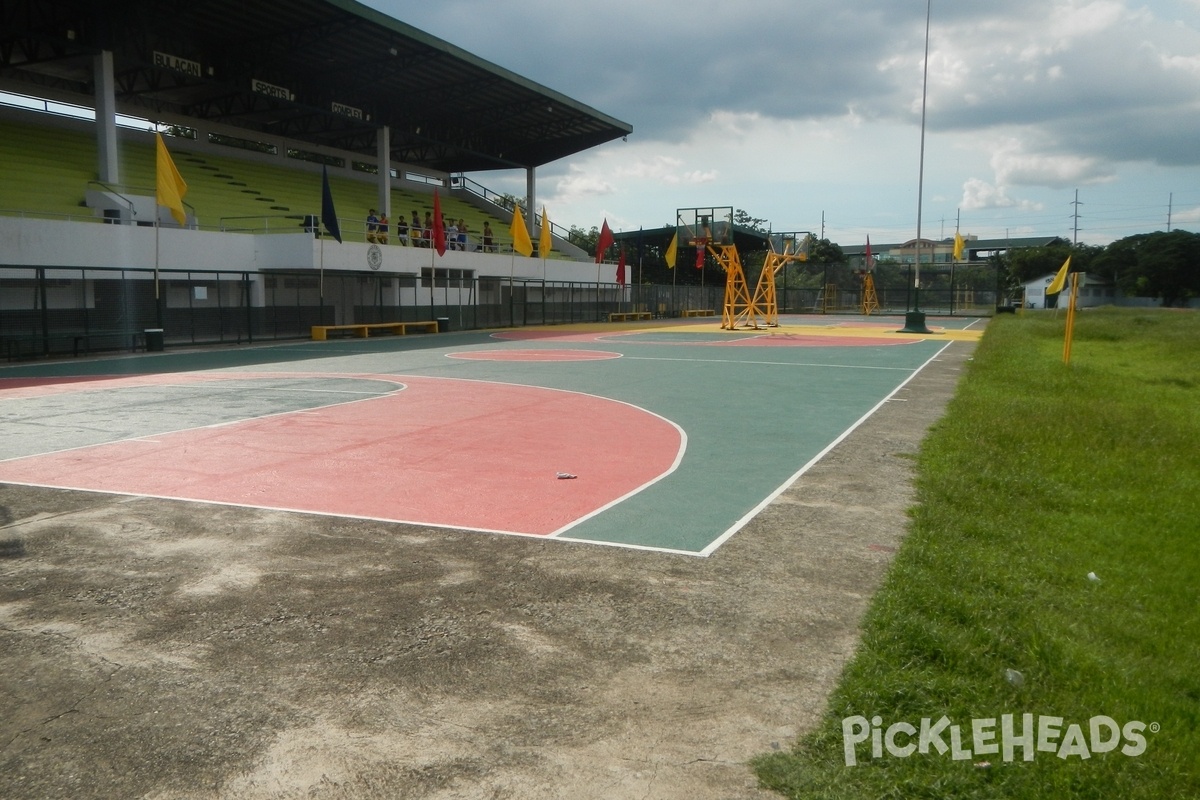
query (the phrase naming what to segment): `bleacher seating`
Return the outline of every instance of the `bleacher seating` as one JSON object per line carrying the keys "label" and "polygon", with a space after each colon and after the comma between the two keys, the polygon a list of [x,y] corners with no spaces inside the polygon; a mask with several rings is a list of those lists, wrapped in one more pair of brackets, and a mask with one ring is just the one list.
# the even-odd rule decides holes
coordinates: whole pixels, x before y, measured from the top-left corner
{"label": "bleacher seating", "polygon": [[[302,226],[306,215],[320,215],[320,173],[238,157],[236,149],[226,153],[196,147],[189,140],[164,137],[173,160],[189,188],[184,201],[203,229],[292,231]],[[19,169],[8,168],[0,185],[0,210],[56,215],[94,216],[84,203],[85,193],[96,176],[96,143],[91,133],[53,125],[38,125],[0,117],[0,163],[21,165]],[[133,195],[153,195],[155,183],[155,149],[150,137],[118,128],[121,193]],[[367,210],[378,205],[376,185],[331,173],[330,185],[344,240],[364,241]],[[500,253],[511,250],[508,222],[444,191],[439,200],[445,218],[467,221],[471,246],[478,246],[485,220],[490,222]],[[397,245],[396,222],[409,219],[414,208],[422,218],[432,207],[432,194],[417,190],[393,188],[390,242]]]}

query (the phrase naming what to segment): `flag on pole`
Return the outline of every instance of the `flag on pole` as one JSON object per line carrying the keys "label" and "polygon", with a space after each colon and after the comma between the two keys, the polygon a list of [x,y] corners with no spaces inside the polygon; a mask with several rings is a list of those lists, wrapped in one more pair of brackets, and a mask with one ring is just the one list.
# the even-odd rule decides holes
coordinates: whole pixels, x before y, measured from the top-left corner
{"label": "flag on pole", "polygon": [[1071,257],[1069,255],[1051,283],[1046,289],[1046,295],[1056,294],[1062,291],[1065,286],[1070,266]]}
{"label": "flag on pole", "polygon": [[433,242],[436,250],[439,256],[444,256],[447,249],[446,234],[441,212],[439,195],[435,188],[433,200]]}
{"label": "flag on pole", "polygon": [[678,244],[678,231],[676,231],[664,255],[665,260],[669,269],[674,269],[676,264]]}
{"label": "flag on pole", "polygon": [[540,235],[539,240],[539,255],[544,259],[552,249],[552,237],[550,225],[545,206],[543,206]]}
{"label": "flag on pole", "polygon": [[519,206],[514,204],[513,216],[510,228],[510,233],[513,239],[513,250],[527,257],[532,255],[533,251],[533,245]]}
{"label": "flag on pole", "polygon": [[334,204],[328,179],[327,167],[323,166],[322,192],[321,221],[331,236],[341,243],[342,239],[338,219],[334,208]]}
{"label": "flag on pole", "polygon": [[706,255],[706,239],[698,240],[696,251],[696,261],[695,265],[696,269],[701,270],[703,269]]}
{"label": "flag on pole", "polygon": [[952,256],[953,261],[957,262],[962,260],[963,250],[964,252],[965,241],[958,231],[956,230],[954,238],[954,246]]}
{"label": "flag on pole", "polygon": [[172,216],[181,226],[186,224],[186,214],[183,207],[183,200],[188,188],[175,166],[160,134],[156,132],[156,204],[169,208]]}
{"label": "flag on pole", "polygon": [[868,235],[866,239],[866,245],[864,265],[865,269],[869,271],[873,269],[874,265],[874,260]]}
{"label": "flag on pole", "polygon": [[605,217],[597,242],[595,262],[599,264],[603,259],[604,252],[614,244],[614,237]]}
{"label": "flag on pole", "polygon": [[626,256],[624,246],[621,246],[616,273],[616,281],[618,285],[623,286],[626,284]]}

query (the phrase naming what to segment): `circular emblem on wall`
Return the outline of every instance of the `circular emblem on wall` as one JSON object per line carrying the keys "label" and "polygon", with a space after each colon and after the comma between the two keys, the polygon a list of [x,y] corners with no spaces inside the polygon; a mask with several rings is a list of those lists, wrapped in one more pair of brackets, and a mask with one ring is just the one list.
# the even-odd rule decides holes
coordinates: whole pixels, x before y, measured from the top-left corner
{"label": "circular emblem on wall", "polygon": [[368,249],[367,254],[367,263],[372,270],[377,270],[381,267],[383,259],[381,250],[379,246],[375,244],[371,244]]}

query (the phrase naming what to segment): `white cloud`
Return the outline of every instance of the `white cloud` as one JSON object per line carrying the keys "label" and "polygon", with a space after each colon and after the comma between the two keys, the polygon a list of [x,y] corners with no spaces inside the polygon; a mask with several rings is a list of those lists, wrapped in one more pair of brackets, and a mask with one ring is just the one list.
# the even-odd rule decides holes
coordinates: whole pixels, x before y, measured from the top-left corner
{"label": "white cloud", "polygon": [[1008,188],[1001,186],[997,186],[980,179],[974,178],[964,181],[960,206],[963,210],[974,211],[992,209],[1006,209],[1015,208],[1025,211],[1038,211],[1042,209],[1042,204],[1026,200],[1016,200],[1008,196]]}
{"label": "white cloud", "polygon": [[[789,231],[819,226],[824,219],[853,239],[889,226],[899,239],[914,217],[926,5],[856,0],[764,0],[738,15],[716,0],[614,0],[601,6],[565,5],[548,0],[449,0],[417,5],[391,0],[365,0],[367,4],[635,126],[628,143],[612,143],[538,169],[539,197],[564,224],[592,224],[604,214],[632,225],[663,223],[678,206],[730,203]],[[1059,234],[1073,190],[1086,189],[1089,212],[1103,206],[1102,191],[1117,205],[1135,189],[1156,198],[1174,191],[1178,208],[1200,207],[1200,149],[1194,145],[1200,122],[1200,0],[995,0],[989,3],[935,3],[932,16],[925,191],[925,213],[953,217],[955,199],[977,216],[971,227],[1016,230],[1039,227]],[[517,175],[502,189],[522,194],[524,178]],[[620,29],[617,37],[580,35],[598,29]]]}
{"label": "white cloud", "polygon": [[1045,153],[1027,152],[1023,144],[1017,139],[1010,139],[995,149],[991,161],[998,186],[1020,185],[1059,188],[1112,181],[1113,175],[1097,158],[1064,153]]}

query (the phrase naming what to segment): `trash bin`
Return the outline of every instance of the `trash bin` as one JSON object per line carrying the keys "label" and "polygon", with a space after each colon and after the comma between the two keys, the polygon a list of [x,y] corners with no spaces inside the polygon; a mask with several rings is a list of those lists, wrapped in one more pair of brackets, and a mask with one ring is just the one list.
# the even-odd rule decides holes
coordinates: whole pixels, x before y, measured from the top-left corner
{"label": "trash bin", "polygon": [[442,333],[450,331],[450,319],[446,317],[438,317],[436,320],[438,327],[438,332]]}
{"label": "trash bin", "polygon": [[163,329],[145,329],[144,332],[147,352],[162,352],[164,349],[164,340]]}

